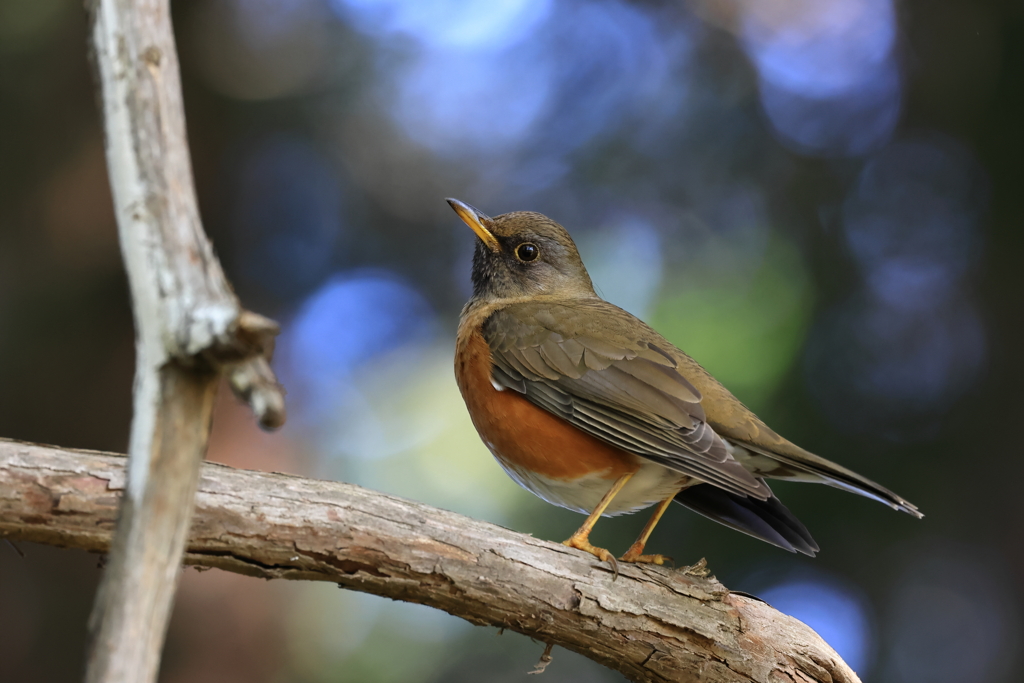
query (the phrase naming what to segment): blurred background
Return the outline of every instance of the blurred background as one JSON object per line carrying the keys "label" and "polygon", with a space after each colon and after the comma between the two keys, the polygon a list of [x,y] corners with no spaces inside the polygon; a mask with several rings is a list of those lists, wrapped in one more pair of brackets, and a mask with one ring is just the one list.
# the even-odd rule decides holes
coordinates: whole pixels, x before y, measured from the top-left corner
{"label": "blurred background", "polygon": [[[602,295],[646,319],[704,365],[779,432],[898,491],[927,513],[923,522],[835,489],[779,483],[774,490],[806,523],[823,549],[816,560],[789,554],[673,507],[648,546],[687,565],[703,556],[727,587],[754,593],[817,629],[867,681],[948,683],[1018,681],[1024,601],[1024,510],[1020,495],[1024,293],[1024,3],[992,0],[436,0],[180,0],[173,5],[195,174],[205,226],[246,306],[283,322],[275,364],[290,394],[290,423],[277,434],[262,434],[228,392],[221,392],[209,458],[234,465],[354,482],[554,540],[566,538],[583,518],[537,500],[507,479],[475,435],[453,381],[452,354],[457,315],[468,294],[472,234],[442,200],[453,195],[492,215],[523,208],[548,214],[570,229]],[[5,0],[0,6],[0,437],[124,452],[130,419],[134,329],[117,244],[81,5],[60,0]],[[524,681],[544,646],[516,634],[471,626],[444,613],[319,585],[276,582],[185,570],[160,678],[168,683]],[[80,681],[85,622],[99,573],[97,556],[37,546],[0,546],[0,680],[21,683]],[[545,681],[618,681],[620,676],[557,648]],[[623,552],[645,521],[644,514],[599,523],[594,541]]]}

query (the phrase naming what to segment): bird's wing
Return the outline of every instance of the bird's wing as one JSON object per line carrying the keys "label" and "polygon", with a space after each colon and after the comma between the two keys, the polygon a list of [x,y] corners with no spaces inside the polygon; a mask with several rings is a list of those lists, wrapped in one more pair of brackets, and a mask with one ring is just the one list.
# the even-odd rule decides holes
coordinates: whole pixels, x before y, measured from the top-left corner
{"label": "bird's wing", "polygon": [[772,494],[766,485],[732,458],[724,441],[707,422],[700,391],[680,373],[675,349],[647,326],[618,308],[598,298],[571,302],[538,301],[515,304],[495,312],[485,321],[482,331],[492,353],[492,380],[503,389],[517,391],[534,404],[562,418],[598,439],[733,493],[765,500]]}

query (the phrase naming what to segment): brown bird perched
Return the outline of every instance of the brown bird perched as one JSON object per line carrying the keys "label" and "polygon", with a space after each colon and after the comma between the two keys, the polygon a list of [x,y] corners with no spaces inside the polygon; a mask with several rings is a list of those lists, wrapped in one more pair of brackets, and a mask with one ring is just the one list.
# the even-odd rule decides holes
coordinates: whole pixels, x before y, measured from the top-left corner
{"label": "brown bird perched", "polygon": [[658,504],[653,515],[621,561],[663,564],[667,557],[642,552],[655,525],[673,500],[711,519],[782,548],[813,556],[819,548],[803,524],[774,496],[765,478],[824,483],[872,498],[920,518],[918,508],[896,494],[858,474],[800,448],[775,433],[696,362],[639,319],[598,297],[568,231],[551,219],[534,212],[513,212],[490,218],[460,200],[446,200],[477,236],[472,271],[473,294],[461,313],[454,363],[457,381],[475,427],[494,457],[517,483],[548,502],[588,515],[586,522],[564,543],[616,565],[612,554],[589,543],[589,535],[598,517],[629,513]]}

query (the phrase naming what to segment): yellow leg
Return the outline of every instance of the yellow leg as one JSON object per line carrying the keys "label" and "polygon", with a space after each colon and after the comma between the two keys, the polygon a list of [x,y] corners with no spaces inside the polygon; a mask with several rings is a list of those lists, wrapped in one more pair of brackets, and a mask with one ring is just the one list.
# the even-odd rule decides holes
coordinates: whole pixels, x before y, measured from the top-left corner
{"label": "yellow leg", "polygon": [[671,558],[657,554],[647,555],[643,554],[645,545],[658,522],[674,498],[674,494],[660,503],[648,521],[638,538],[634,543],[619,560],[626,562],[652,563],[658,565],[662,565],[666,562],[672,562]]}
{"label": "yellow leg", "polygon": [[614,498],[631,478],[634,473],[627,473],[618,479],[581,526],[570,538],[563,542],[564,545],[586,551],[594,555],[602,561],[609,562],[612,566],[616,579],[618,575],[618,567],[615,558],[608,550],[593,546],[589,541],[589,535],[597,521]]}

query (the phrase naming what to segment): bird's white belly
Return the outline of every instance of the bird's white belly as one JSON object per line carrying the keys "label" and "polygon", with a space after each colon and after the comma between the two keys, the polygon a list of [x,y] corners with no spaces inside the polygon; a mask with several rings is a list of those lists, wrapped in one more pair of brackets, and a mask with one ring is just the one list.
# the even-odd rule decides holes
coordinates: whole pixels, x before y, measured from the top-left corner
{"label": "bird's white belly", "polygon": [[[523,487],[549,503],[585,514],[592,512],[615,483],[615,479],[608,479],[606,473],[592,473],[573,480],[554,479],[531,471],[521,470],[500,458],[496,458],[511,478]],[[607,507],[603,516],[615,516],[641,510],[672,496],[691,482],[690,478],[653,462],[644,460],[637,471]]]}

